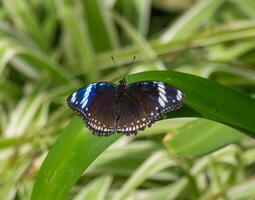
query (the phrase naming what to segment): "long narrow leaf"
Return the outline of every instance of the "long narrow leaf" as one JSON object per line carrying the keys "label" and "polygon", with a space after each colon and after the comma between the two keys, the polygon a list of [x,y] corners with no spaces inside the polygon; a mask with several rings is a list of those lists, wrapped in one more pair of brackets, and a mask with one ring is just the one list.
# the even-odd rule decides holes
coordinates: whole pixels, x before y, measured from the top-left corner
{"label": "long narrow leaf", "polygon": [[44,162],[36,181],[32,195],[32,199],[40,200],[61,199],[65,199],[69,190],[72,187],[83,172],[95,159],[95,158],[111,144],[118,139],[121,135],[116,135],[108,138],[98,137],[91,134],[84,128],[84,124],[82,120],[77,118],[73,119],[52,149]]}
{"label": "long narrow leaf", "polygon": [[171,152],[179,156],[197,156],[205,154],[217,149],[230,143],[238,141],[245,137],[239,131],[225,125],[215,122],[203,119],[199,119],[182,128],[179,129],[174,135],[168,134],[164,142],[167,149]]}
{"label": "long narrow leaf", "polygon": [[[37,178],[33,191],[32,200],[45,199],[64,199],[67,195],[69,191],[87,167],[111,144],[119,138],[119,134],[106,138],[102,138],[94,136],[85,129],[82,121],[75,118],[65,130],[51,150],[43,164]],[[180,88],[186,95],[185,104],[198,112],[201,116],[226,123],[243,130],[250,135],[255,137],[255,125],[253,119],[255,115],[255,100],[248,96],[212,81],[186,74],[170,71],[159,71],[155,72],[150,72],[135,74],[129,77],[129,81],[146,80],[150,80],[154,79],[164,81]],[[184,117],[188,115],[198,116],[192,112],[188,109],[184,109],[174,114]]]}

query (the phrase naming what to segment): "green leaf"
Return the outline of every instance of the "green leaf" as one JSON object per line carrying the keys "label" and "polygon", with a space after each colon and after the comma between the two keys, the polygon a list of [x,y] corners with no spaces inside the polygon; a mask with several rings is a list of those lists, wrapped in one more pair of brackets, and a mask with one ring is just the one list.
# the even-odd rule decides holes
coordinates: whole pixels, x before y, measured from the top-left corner
{"label": "green leaf", "polygon": [[117,134],[110,137],[99,137],[91,134],[84,128],[84,124],[82,120],[77,117],[75,117],[67,127],[51,150],[44,162],[38,175],[36,181],[33,191],[32,195],[32,199],[40,200],[45,199],[49,200],[52,199],[65,199],[70,189],[75,183],[87,167],[110,145],[121,136]]}
{"label": "green leaf", "polygon": [[44,30],[39,23],[36,14],[33,9],[30,3],[26,1],[13,0],[9,1],[5,0],[3,2],[6,9],[12,17],[13,22],[17,25],[15,26],[20,26],[20,29],[30,35],[41,49],[41,50],[46,51],[48,47],[49,43],[46,39],[44,32]]}
{"label": "green leaf", "polygon": [[221,197],[227,197],[227,198],[232,200],[253,199],[255,195],[255,189],[254,191],[255,183],[255,178],[251,178],[236,184],[224,190],[224,189],[218,193],[207,198],[203,198],[203,200],[219,199]]}
{"label": "green leaf", "polygon": [[118,0],[117,3],[117,7],[120,7],[121,12],[129,22],[142,36],[146,36],[148,31],[148,27],[150,19],[150,14],[151,0],[138,0],[140,1],[134,0],[127,1],[125,0]]}
{"label": "green leaf", "polygon": [[27,97],[25,96],[21,99],[13,111],[12,111],[9,122],[7,125],[3,134],[8,137],[19,136],[26,133],[28,127],[31,127],[31,124],[37,113],[45,97],[45,94],[41,91],[43,87],[43,83],[39,89],[35,86],[32,91]]}
{"label": "green leaf", "polygon": [[20,57],[24,59],[30,63],[34,66],[34,71],[37,67],[40,71],[40,72],[45,71],[49,74],[49,78],[50,77],[55,81],[63,84],[66,83],[70,83],[71,81],[71,76],[69,71],[53,62],[47,56],[35,54],[25,50],[24,52],[20,53]]}
{"label": "green leaf", "polygon": [[[93,44],[94,50],[98,52],[105,51],[117,46],[118,42],[118,38],[114,29],[113,23],[110,17],[109,12],[109,8],[107,8],[104,1],[98,0],[88,0],[83,2],[86,19],[88,26],[88,30],[90,34],[91,40]],[[100,31],[98,31],[98,30],[100,26]]]}
{"label": "green leaf", "polygon": [[242,0],[244,1],[236,0],[232,0],[232,3],[235,3],[238,8],[238,9],[242,10],[244,14],[252,18],[254,18],[255,16],[255,2],[252,0]]}
{"label": "green leaf", "polygon": [[108,176],[104,176],[106,177],[102,177],[98,178],[81,190],[81,192],[72,200],[104,200],[111,183],[112,179],[112,177]]}
{"label": "green leaf", "polygon": [[[196,117],[200,115],[205,118],[220,121],[242,130],[255,138],[255,126],[253,118],[255,115],[255,100],[244,94],[219,84],[215,82],[191,75],[170,71],[155,71],[136,74],[131,75],[127,77],[130,82],[141,80],[160,80],[179,87],[186,95],[185,104],[184,108],[176,112],[171,113],[166,117],[175,116],[192,116]],[[106,148],[121,136],[117,134],[106,138],[97,137],[88,133],[81,120],[75,118],[65,130],[49,153],[41,168],[35,183],[32,195],[32,200],[48,199],[65,199],[69,191],[84,171]]]}
{"label": "green leaf", "polygon": [[200,1],[187,12],[178,19],[173,25],[171,24],[170,28],[166,30],[160,39],[161,41],[168,42],[173,40],[177,40],[184,39],[192,35],[200,26],[203,23],[211,17],[212,17],[219,7],[221,5],[224,3],[224,0],[207,0],[203,1],[204,0]]}
{"label": "green leaf", "polygon": [[123,29],[126,35],[133,44],[137,44],[145,58],[150,59],[155,59],[157,56],[156,52],[154,51],[150,45],[136,29],[124,18],[119,15],[120,14],[115,13],[113,16],[116,21]]}
{"label": "green leaf", "polygon": [[86,21],[84,21],[82,17],[80,12],[73,12],[74,9],[78,9],[78,4],[73,5],[69,5],[69,4],[62,0],[57,2],[58,12],[63,24],[64,28],[66,32],[68,43],[71,47],[70,53],[73,53],[75,60],[75,65],[79,67],[82,71],[87,76],[88,80],[94,81],[98,79],[97,69],[94,64],[95,58],[95,54],[91,40],[88,30],[88,26]]}
{"label": "green leaf", "polygon": [[158,189],[155,189],[148,193],[143,200],[173,200],[177,199],[178,195],[180,195],[187,186],[188,180],[185,178],[184,178],[177,180],[177,181],[166,186],[162,187]]}
{"label": "green leaf", "polygon": [[121,200],[126,198],[129,194],[133,192],[133,190],[137,187],[145,180],[149,177],[153,175],[157,172],[168,167],[177,164],[173,161],[169,160],[168,156],[165,151],[160,150],[162,151],[157,151],[150,156],[130,177],[122,187],[116,194],[113,199],[114,200]]}
{"label": "green leaf", "polygon": [[197,156],[205,154],[215,150],[228,144],[238,141],[245,137],[240,132],[232,128],[222,124],[208,120],[200,119],[189,124],[184,127],[179,129],[176,133],[167,135],[164,141],[164,144],[168,150],[172,153],[176,154],[178,156]]}

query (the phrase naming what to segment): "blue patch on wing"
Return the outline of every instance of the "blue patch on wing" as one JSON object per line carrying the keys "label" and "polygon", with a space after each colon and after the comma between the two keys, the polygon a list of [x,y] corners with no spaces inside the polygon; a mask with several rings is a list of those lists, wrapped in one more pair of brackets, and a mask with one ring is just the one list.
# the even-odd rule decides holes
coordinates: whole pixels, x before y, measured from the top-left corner
{"label": "blue patch on wing", "polygon": [[89,113],[86,112],[89,110],[89,107],[94,98],[99,94],[101,90],[103,90],[108,87],[116,87],[113,84],[104,82],[100,82],[98,83],[93,83],[79,89],[71,94],[67,99],[67,103],[69,107],[83,115],[86,119],[88,117]]}
{"label": "blue patch on wing", "polygon": [[71,105],[69,106],[74,107],[81,110],[86,110],[86,109],[91,101],[95,95],[96,87],[97,89],[97,85],[95,82],[94,84],[90,84],[86,87],[81,88],[70,95],[67,100],[68,105]]}

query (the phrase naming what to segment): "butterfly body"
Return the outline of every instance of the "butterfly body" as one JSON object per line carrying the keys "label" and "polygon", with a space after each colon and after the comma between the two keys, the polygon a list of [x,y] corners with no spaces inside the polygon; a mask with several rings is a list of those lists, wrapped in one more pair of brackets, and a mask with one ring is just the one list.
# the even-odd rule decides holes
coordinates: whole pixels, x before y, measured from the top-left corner
{"label": "butterfly body", "polygon": [[165,83],[157,81],[143,81],[132,83],[127,85],[125,80],[121,80],[118,86],[112,83],[104,82],[93,83],[79,89],[70,95],[67,99],[68,106],[80,114],[83,118],[87,127],[95,134],[101,136],[108,136],[116,132],[122,133],[126,135],[134,135],[139,131],[144,130],[147,126],[149,127],[164,114],[170,111],[172,111],[181,107],[184,96],[184,94],[178,89]]}
{"label": "butterfly body", "polygon": [[124,106],[125,100],[127,94],[126,93],[126,85],[125,81],[121,80],[119,85],[117,86],[115,99],[114,100],[114,104],[115,106],[113,108],[113,114],[116,120],[118,121],[119,117],[120,119],[121,113],[122,111]]}

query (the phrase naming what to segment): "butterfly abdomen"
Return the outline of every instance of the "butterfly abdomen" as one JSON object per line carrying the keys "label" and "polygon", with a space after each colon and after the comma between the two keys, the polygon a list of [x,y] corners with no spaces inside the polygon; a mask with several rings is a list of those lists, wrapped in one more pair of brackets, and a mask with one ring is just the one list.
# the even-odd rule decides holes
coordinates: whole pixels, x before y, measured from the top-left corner
{"label": "butterfly abdomen", "polygon": [[119,120],[117,119],[119,119],[124,108],[124,106],[126,95],[126,86],[124,82],[118,86],[117,89],[116,96],[114,100],[114,105],[115,105],[113,109],[113,114],[117,121]]}

